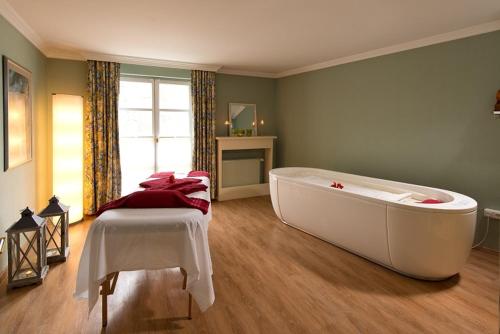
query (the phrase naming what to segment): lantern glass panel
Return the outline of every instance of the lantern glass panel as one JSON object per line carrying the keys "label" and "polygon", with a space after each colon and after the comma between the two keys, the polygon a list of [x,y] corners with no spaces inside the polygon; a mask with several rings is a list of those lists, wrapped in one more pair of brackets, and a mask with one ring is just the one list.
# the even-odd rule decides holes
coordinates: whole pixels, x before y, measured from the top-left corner
{"label": "lantern glass panel", "polygon": [[47,229],[46,232],[46,241],[47,257],[62,255],[61,244],[62,238],[61,234],[62,234],[63,215],[59,216],[50,216],[46,218]]}
{"label": "lantern glass panel", "polygon": [[27,231],[13,235],[13,247],[11,247],[11,258],[14,259],[13,264],[13,280],[19,280],[38,276],[38,245],[37,241],[38,237],[38,231]]}

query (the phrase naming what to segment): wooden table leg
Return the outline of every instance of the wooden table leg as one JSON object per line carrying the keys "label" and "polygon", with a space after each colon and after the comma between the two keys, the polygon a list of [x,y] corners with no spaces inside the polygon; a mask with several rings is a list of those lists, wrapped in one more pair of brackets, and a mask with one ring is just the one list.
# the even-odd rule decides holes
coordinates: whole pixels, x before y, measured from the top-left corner
{"label": "wooden table leg", "polygon": [[[190,293],[188,291],[188,319],[192,319],[192,297]],[[183,282],[183,289],[186,290],[187,286],[187,272],[182,268],[180,268],[180,270],[184,277]]]}
{"label": "wooden table leg", "polygon": [[115,290],[116,284],[118,277],[119,272],[115,272],[107,275],[105,280],[101,285],[101,290],[100,294],[102,295],[102,327],[106,327],[107,325],[107,316],[108,310],[107,303],[108,295],[112,294]]}
{"label": "wooden table leg", "polygon": [[183,276],[183,289],[185,290],[187,286],[187,272],[182,268],[180,268],[180,270]]}
{"label": "wooden table leg", "polygon": [[101,292],[102,298],[102,327],[106,327],[107,325],[107,297],[109,293],[109,281],[107,277],[106,279],[102,284]]}
{"label": "wooden table leg", "polygon": [[112,281],[110,290],[110,294],[113,294],[115,290],[116,285],[119,274],[119,272],[116,272],[112,274],[111,273],[112,277],[111,276]]}

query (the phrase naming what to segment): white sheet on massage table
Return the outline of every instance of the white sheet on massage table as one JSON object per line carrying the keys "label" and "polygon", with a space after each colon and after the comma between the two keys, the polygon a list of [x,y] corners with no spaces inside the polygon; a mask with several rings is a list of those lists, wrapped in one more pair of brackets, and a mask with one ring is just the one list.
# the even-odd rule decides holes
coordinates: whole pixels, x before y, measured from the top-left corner
{"label": "white sheet on massage table", "polygon": [[[99,295],[99,286],[105,279],[107,274],[120,271],[126,271],[183,267],[187,273],[187,288],[203,312],[214,303],[215,297],[212,282],[212,268],[208,240],[208,224],[211,219],[211,206],[208,213],[204,215],[198,209],[184,208],[124,209],[116,209],[107,211],[102,214],[94,221],[89,230],[80,261],[76,285],[75,296],[81,298],[88,298],[89,314],[97,302]],[[205,197],[196,193],[191,197]]]}

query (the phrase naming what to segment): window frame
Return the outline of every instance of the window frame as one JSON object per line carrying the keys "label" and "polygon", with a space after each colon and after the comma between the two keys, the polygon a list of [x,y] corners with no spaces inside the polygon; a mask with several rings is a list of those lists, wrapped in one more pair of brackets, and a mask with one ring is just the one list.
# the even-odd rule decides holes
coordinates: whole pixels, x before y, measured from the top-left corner
{"label": "window frame", "polygon": [[[154,145],[154,171],[158,173],[158,148],[160,139],[177,138],[187,138],[190,140],[191,148],[191,159],[192,161],[193,137],[194,130],[193,125],[194,122],[192,108],[191,85],[191,79],[151,77],[142,76],[120,75],[120,81],[128,81],[150,83],[152,84],[152,104],[151,109],[145,108],[118,107],[119,110],[140,111],[152,111],[152,136],[131,136],[119,134],[119,138],[152,138]],[[160,109],[160,84],[172,84],[189,86],[189,100],[188,109]],[[169,112],[187,112],[189,119],[189,136],[160,136],[160,111]]]}

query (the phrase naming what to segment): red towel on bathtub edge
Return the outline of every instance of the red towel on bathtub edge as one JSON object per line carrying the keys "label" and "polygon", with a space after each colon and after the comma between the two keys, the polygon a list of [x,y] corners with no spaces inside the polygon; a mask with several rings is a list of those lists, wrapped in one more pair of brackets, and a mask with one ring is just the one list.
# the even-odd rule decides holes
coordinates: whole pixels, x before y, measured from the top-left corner
{"label": "red towel on bathtub edge", "polygon": [[153,190],[135,192],[128,195],[112,201],[100,207],[97,213],[97,216],[108,210],[120,208],[192,208],[200,210],[203,214],[207,214],[210,203],[205,200],[197,198],[190,198],[181,192],[176,190],[159,190],[151,189]]}

